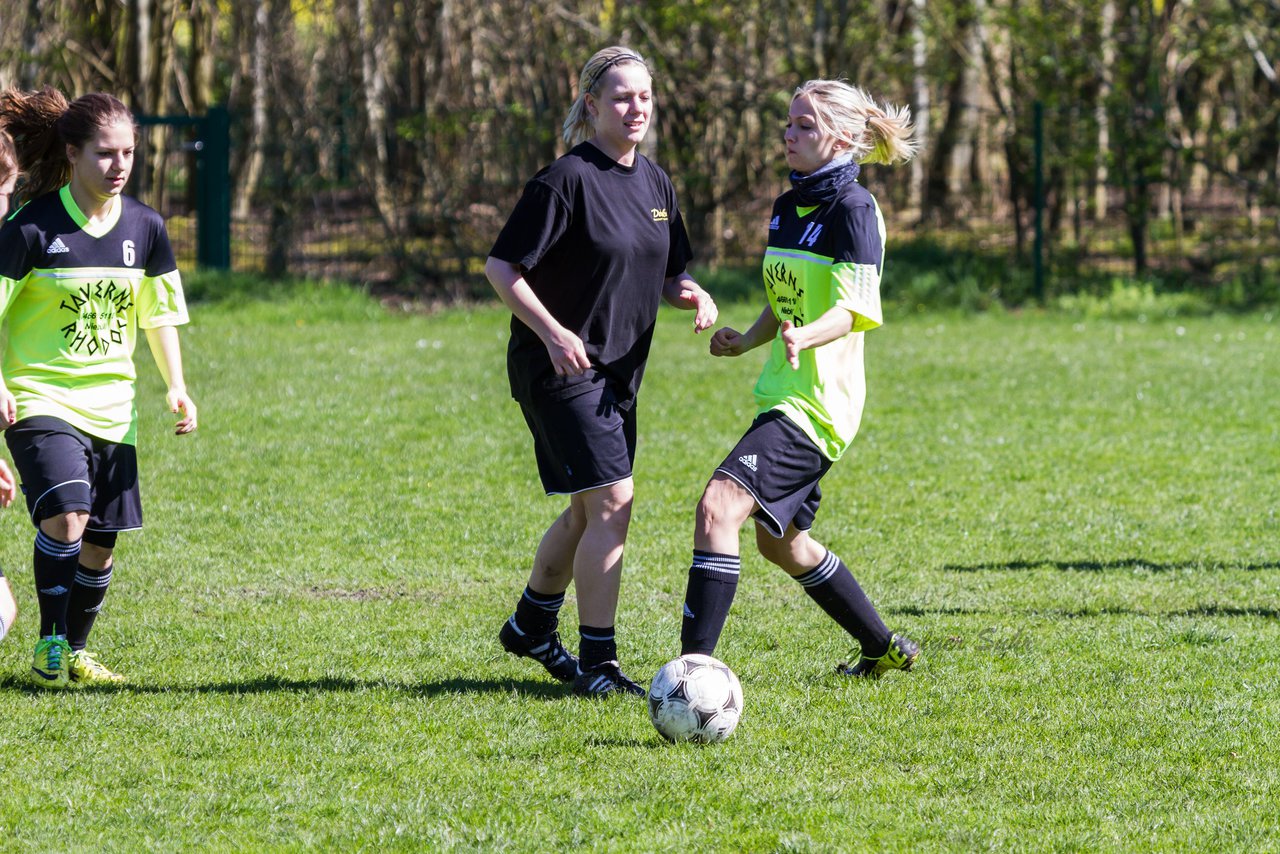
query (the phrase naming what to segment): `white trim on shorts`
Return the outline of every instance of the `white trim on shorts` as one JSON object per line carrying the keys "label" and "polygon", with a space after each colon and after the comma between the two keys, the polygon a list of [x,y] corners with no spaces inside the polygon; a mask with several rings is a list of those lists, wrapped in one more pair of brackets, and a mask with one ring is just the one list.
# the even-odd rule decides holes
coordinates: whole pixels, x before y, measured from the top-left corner
{"label": "white trim on shorts", "polygon": [[99,528],[91,527],[86,525],[85,530],[100,533],[119,533],[135,531],[144,529],[142,525],[124,528]]}
{"label": "white trim on shorts", "polygon": [[[44,498],[50,493],[62,486],[77,482],[85,484],[90,489],[92,498],[92,492],[93,484],[87,480],[79,479],[72,479],[55,485],[46,490],[32,505],[32,510],[30,514],[33,525],[39,525],[35,518],[35,514]],[[88,510],[92,512],[92,505]]]}
{"label": "white trim on shorts", "polygon": [[580,494],[597,489],[599,489],[614,485],[623,481],[634,477],[634,472],[624,477],[618,479],[587,487],[579,490],[567,492],[551,491],[544,493],[548,496],[563,495],[570,496]]}

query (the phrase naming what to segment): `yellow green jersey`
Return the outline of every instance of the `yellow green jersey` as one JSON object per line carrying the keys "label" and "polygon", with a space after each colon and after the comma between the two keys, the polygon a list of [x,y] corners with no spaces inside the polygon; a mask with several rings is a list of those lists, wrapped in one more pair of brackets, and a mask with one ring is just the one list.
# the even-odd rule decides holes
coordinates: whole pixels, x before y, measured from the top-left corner
{"label": "yellow green jersey", "polygon": [[106,220],[91,225],[66,188],[40,197],[19,209],[0,227],[0,311],[7,325],[7,338],[0,367],[4,381],[17,402],[18,419],[41,415],[57,417],[88,434],[116,443],[136,444],[137,420],[134,404],[135,368],[132,359],[139,329],[185,324],[188,316],[179,275],[163,220],[157,212],[132,198],[117,196]]}
{"label": "yellow green jersey", "polygon": [[838,460],[857,433],[865,401],[864,333],[883,324],[879,287],[886,227],[874,197],[856,181],[849,181],[834,199],[815,206],[802,206],[795,190],[788,191],[775,200],[762,272],[769,303],[778,322],[790,321],[799,326],[815,321],[833,307],[839,306],[853,314],[852,332],[833,342],[800,352],[798,370],[790,367],[780,333],[772,340],[770,356],[754,389],[759,412],[779,410],[800,427],[829,460]]}

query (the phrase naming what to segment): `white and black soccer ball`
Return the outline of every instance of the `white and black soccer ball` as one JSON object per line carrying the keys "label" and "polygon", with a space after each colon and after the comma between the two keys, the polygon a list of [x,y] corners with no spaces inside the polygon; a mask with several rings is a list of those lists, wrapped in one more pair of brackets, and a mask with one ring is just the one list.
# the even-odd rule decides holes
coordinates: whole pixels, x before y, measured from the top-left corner
{"label": "white and black soccer ball", "polygon": [[722,741],[732,733],[740,721],[743,709],[743,694],[738,677],[722,662],[711,656],[699,654],[687,654],[672,660],[659,669],[652,681],[648,694],[649,711],[652,722],[662,736],[672,742],[687,741],[710,743]]}

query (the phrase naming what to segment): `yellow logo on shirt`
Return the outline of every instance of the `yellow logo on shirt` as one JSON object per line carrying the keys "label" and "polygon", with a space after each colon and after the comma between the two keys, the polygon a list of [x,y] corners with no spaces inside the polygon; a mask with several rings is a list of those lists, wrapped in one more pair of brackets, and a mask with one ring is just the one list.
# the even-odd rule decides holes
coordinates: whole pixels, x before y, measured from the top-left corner
{"label": "yellow logo on shirt", "polygon": [[654,222],[668,222],[668,213],[666,209],[661,209],[655,208],[651,210],[652,217]]}

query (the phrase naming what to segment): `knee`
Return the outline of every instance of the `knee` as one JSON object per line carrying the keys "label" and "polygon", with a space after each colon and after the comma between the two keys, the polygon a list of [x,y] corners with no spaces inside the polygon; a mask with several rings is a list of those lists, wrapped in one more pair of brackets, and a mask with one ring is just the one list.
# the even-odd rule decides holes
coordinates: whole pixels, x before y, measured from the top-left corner
{"label": "knee", "polygon": [[46,535],[62,542],[71,543],[82,540],[88,520],[88,513],[81,511],[75,511],[50,516],[41,520],[39,527]]}
{"label": "knee", "polygon": [[581,503],[579,507],[584,517],[584,527],[604,527],[625,532],[629,526],[634,500],[634,486],[630,479],[605,488]]}
{"label": "knee", "polygon": [[755,505],[754,499],[747,491],[734,481],[722,478],[714,478],[707,484],[697,509],[697,522],[700,530],[704,533],[719,530],[738,530],[747,519]]}

